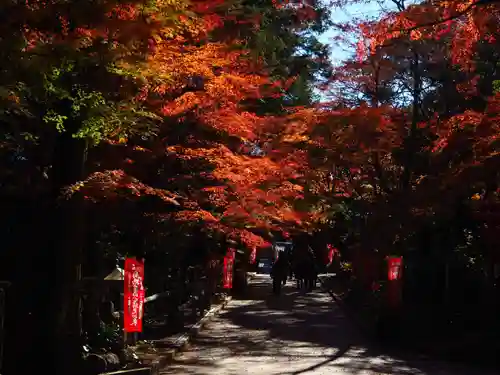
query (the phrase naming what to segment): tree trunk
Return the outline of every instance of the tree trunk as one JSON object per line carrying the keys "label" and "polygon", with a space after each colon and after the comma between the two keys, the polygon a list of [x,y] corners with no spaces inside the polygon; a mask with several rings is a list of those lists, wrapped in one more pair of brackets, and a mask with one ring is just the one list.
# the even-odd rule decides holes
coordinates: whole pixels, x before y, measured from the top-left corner
{"label": "tree trunk", "polygon": [[52,192],[53,212],[47,252],[45,259],[45,270],[47,279],[46,304],[42,314],[45,324],[42,328],[42,344],[48,352],[46,359],[52,374],[77,374],[79,367],[82,323],[81,318],[81,297],[78,290],[81,280],[82,248],[84,242],[84,211],[83,198],[77,195],[68,199],[61,197],[62,188],[84,179],[84,170],[87,146],[86,141],[72,137],[79,128],[80,123],[71,123],[66,126],[66,131],[57,135],[53,158]]}
{"label": "tree trunk", "polygon": [[419,63],[420,57],[414,46],[414,59],[411,65],[411,72],[413,79],[413,87],[412,94],[413,98],[412,107],[412,120],[408,136],[408,140],[406,154],[406,161],[402,179],[402,187],[405,189],[409,187],[415,165],[415,155],[418,151],[417,136],[418,123],[420,118],[420,110],[419,112],[420,104],[421,86],[420,65]]}

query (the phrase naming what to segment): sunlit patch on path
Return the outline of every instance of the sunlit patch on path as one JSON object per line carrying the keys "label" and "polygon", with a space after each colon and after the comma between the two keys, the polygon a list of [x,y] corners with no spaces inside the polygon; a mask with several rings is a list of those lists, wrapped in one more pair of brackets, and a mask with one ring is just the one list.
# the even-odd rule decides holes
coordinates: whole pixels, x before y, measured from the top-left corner
{"label": "sunlit patch on path", "polygon": [[372,347],[360,335],[326,293],[316,290],[310,293],[299,292],[291,286],[286,286],[281,296],[272,296],[269,276],[263,276],[252,283],[246,299],[233,300],[226,311],[213,320],[201,334],[194,341],[191,349],[178,357],[175,362],[164,369],[162,375],[178,374],[237,375],[251,374],[260,375],[341,374],[357,374],[361,375],[390,374],[394,375],[413,374],[445,375],[452,374],[460,375],[479,374],[476,371],[445,363],[403,359],[389,356]]}

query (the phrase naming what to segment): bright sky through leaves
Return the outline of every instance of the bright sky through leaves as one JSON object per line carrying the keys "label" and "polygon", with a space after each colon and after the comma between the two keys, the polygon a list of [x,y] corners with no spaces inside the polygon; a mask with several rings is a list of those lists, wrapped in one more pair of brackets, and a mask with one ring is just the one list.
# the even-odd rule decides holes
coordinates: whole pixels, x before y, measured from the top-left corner
{"label": "bright sky through leaves", "polygon": [[[346,6],[342,8],[337,8],[332,11],[332,20],[336,23],[344,23],[369,19],[375,19],[385,12],[397,10],[395,4],[390,0],[375,0],[364,4],[355,4]],[[332,43],[332,40],[338,32],[334,28],[325,33],[320,37],[320,41],[331,46],[332,54],[331,52],[332,61],[336,66],[344,60],[352,55],[355,51],[347,45],[338,45],[338,43]],[[408,4],[415,3],[415,1],[408,1]]]}

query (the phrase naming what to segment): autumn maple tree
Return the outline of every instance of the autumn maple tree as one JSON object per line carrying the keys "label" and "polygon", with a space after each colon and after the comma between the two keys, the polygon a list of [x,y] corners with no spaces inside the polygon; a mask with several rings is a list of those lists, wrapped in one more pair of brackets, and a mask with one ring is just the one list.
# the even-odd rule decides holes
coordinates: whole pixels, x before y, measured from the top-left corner
{"label": "autumn maple tree", "polygon": [[[325,93],[332,100],[314,109],[308,108],[300,114],[299,125],[293,124],[296,146],[306,148],[311,167],[304,195],[331,238],[341,249],[345,259],[350,260],[357,279],[368,292],[373,282],[386,279],[381,266],[386,255],[403,255],[412,268],[408,273],[408,298],[405,302],[411,311],[422,311],[434,290],[440,290],[448,308],[465,309],[458,300],[465,287],[463,274],[478,283],[485,282],[493,288],[493,269],[499,256],[495,250],[498,221],[494,212],[498,204],[497,148],[498,144],[498,3],[494,1],[393,2],[393,10],[382,13],[377,19],[335,25],[344,33],[350,33],[343,40],[357,39],[357,53],[337,68]],[[360,3],[343,1],[341,5]],[[441,321],[443,327],[451,323]],[[487,275],[485,281],[479,274]]]}
{"label": "autumn maple tree", "polygon": [[[365,275],[365,288],[380,276],[373,265],[386,254],[401,254],[416,259],[464,262],[477,271],[495,261],[498,195],[497,151],[499,105],[499,2],[465,0],[406,2],[397,0],[375,20],[329,22],[329,5],[365,4],[362,0],[316,1],[164,1],[49,1],[2,2],[0,52],[1,147],[6,249],[24,249],[32,261],[27,271],[21,263],[11,267],[12,250],[5,251],[4,271],[15,286],[15,296],[23,296],[35,286],[38,302],[15,297],[22,323],[12,324],[13,332],[35,332],[38,341],[59,343],[60,349],[39,356],[66,353],[79,356],[82,330],[92,330],[80,321],[82,277],[102,277],[108,265],[121,256],[146,257],[150,272],[147,281],[151,292],[162,292],[167,279],[184,280],[187,266],[217,262],[231,245],[245,263],[251,249],[265,247],[283,231],[294,234],[321,232],[322,241],[332,242],[353,262],[356,275]],[[342,33],[340,39],[354,43],[358,52],[335,68],[330,65],[328,47],[318,41],[318,35],[333,25]],[[96,306],[86,306],[88,315],[98,316]],[[30,225],[23,222],[30,216],[36,217]],[[53,270],[41,276],[39,269]]]}
{"label": "autumn maple tree", "polygon": [[[75,2],[77,1],[9,2],[1,5],[1,13],[10,15],[0,27],[9,38],[2,39],[3,67],[0,79],[1,97],[5,109],[0,116],[7,125],[2,132],[2,154],[4,162],[2,193],[31,205],[42,202],[36,213],[43,225],[24,228],[39,235],[45,252],[38,252],[27,237],[21,245],[32,255],[33,267],[26,273],[15,267],[8,271],[16,287],[16,296],[25,295],[39,269],[53,270],[37,280],[35,293],[46,298],[27,305],[18,304],[17,317],[33,316],[23,326],[41,341],[55,344],[45,346],[51,353],[37,352],[40,357],[63,356],[65,364],[54,362],[53,372],[69,373],[77,361],[82,328],[79,311],[82,276],[103,277],[102,257],[120,254],[161,258],[146,249],[160,249],[170,257],[167,262],[183,258],[203,264],[204,250],[220,255],[231,241],[246,250],[266,245],[276,231],[302,226],[304,218],[295,211],[294,201],[302,196],[302,187],[297,183],[304,165],[299,153],[276,152],[279,139],[270,131],[284,107],[308,103],[312,96],[312,82],[319,72],[328,77],[327,49],[315,39],[314,33],[323,30],[328,13],[319,3],[282,5],[271,1],[230,3],[222,1]],[[178,241],[178,249],[164,248]],[[21,362],[9,353],[15,366]],[[31,348],[25,347],[26,356],[32,356]],[[17,242],[17,236],[11,235],[7,241]],[[18,322],[14,331],[23,332]],[[95,306],[86,306],[87,315]],[[14,352],[23,345],[12,345]]]}

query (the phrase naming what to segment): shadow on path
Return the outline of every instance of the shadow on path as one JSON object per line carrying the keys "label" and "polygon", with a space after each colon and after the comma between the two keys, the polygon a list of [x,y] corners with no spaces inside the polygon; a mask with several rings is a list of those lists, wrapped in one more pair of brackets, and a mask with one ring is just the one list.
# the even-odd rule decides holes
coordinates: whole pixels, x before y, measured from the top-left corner
{"label": "shadow on path", "polygon": [[291,375],[297,375],[315,370],[324,366],[340,358],[347,353],[350,348],[350,346],[337,350],[339,351],[332,356],[333,357],[327,358],[327,359],[315,364],[303,369],[299,370],[289,373]]}
{"label": "shadow on path", "polygon": [[[192,348],[175,360],[173,364],[163,370],[162,374],[199,374],[241,375],[245,374],[274,375],[325,374],[424,374],[441,375],[454,374],[459,375],[478,374],[478,371],[442,362],[433,362],[422,359],[389,355],[372,343],[365,340],[326,293],[317,289],[307,294],[287,284],[280,296],[272,295],[269,276],[254,279],[246,296],[232,301],[227,310],[214,319],[198,337],[193,340]],[[483,370],[481,375],[487,375]]]}

